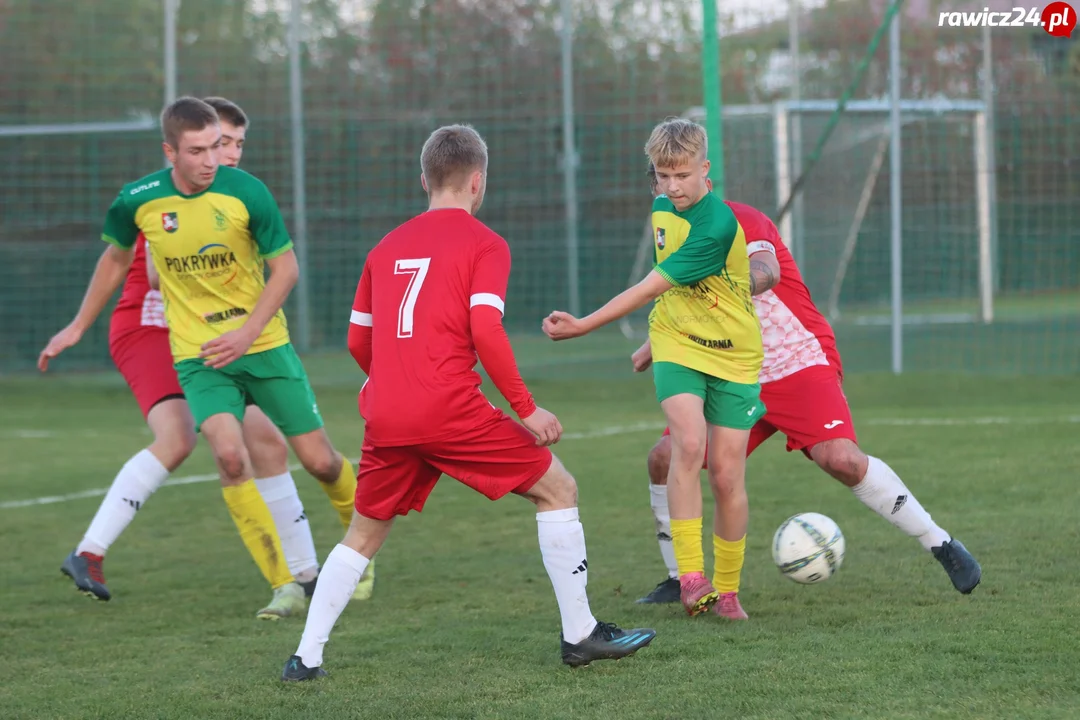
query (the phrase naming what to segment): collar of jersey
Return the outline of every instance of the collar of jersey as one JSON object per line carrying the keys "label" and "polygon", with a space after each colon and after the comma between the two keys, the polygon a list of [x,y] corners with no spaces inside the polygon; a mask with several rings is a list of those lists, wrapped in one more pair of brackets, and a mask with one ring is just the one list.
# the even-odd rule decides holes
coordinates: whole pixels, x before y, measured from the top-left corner
{"label": "collar of jersey", "polygon": [[[186,194],[180,191],[176,186],[172,176],[173,169],[171,167],[167,173],[167,180],[169,185],[176,195],[185,199],[192,199],[197,198],[210,191],[219,178],[217,172],[211,184],[202,190],[193,194]],[[220,166],[218,171],[220,173]]]}

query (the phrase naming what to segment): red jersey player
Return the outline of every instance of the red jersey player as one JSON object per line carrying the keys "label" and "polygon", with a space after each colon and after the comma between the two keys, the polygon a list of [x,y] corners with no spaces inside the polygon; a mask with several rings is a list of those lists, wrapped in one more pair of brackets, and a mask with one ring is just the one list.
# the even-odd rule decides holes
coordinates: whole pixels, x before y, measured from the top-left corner
{"label": "red jersey player", "polygon": [[[962,544],[939,527],[885,461],[866,455],[858,446],[848,403],[842,389],[843,370],[832,329],[815,305],[795,263],[772,221],[759,210],[744,204],[728,201],[747,237],[747,249],[751,263],[753,301],[761,324],[765,355],[760,377],[762,401],[768,412],[752,429],[747,451],[748,455],[779,430],[787,437],[787,451],[798,450],[850,489],[861,502],[923,545],[941,563],[957,591],[969,594],[981,580],[981,566]],[[662,556],[670,575],[639,603],[679,602],[679,591],[665,490],[670,459],[670,442],[667,429],[648,456],[652,507]],[[633,354],[634,371],[644,371],[652,361],[648,342]]]}
{"label": "red jersey player", "polygon": [[[114,250],[106,250],[87,292],[87,298],[74,321],[51,340],[38,361],[43,372],[51,359],[79,341],[121,281],[124,289],[111,317],[109,340],[110,354],[132,392],[155,438],[153,443],[130,459],[116,477],[78,547],[63,563],[62,569],[82,592],[105,601],[112,597],[103,577],[104,555],[156,489],[192,452],[197,441],[192,417],[174,369],[161,293],[152,287],[153,264],[148,262],[145,236],[136,239],[129,268],[111,262]],[[270,538],[280,538],[281,551],[266,553],[261,548],[253,555],[274,590],[273,600],[256,614],[261,619],[276,619],[303,611],[305,590],[310,595],[319,566],[309,524],[288,466],[288,449],[282,434],[257,406],[247,406],[243,425],[244,441],[250,452],[257,480],[240,490],[247,496],[243,507],[256,508],[257,519],[249,517],[250,511],[229,507],[234,519],[263,527]],[[249,119],[238,105],[218,96],[204,99],[219,115],[222,133],[217,154],[221,164],[233,167],[240,165]],[[357,596],[370,596],[374,579],[371,571]],[[346,501],[342,522],[347,525],[352,508]]]}
{"label": "red jersey player", "polygon": [[[422,508],[439,478],[445,473],[493,500],[512,493],[526,497],[537,506],[538,537],[544,564],[553,585],[562,621],[562,662],[572,666],[627,656],[650,643],[656,633],[650,629],[623,630],[594,618],[588,605],[585,537],[578,515],[576,482],[547,447],[558,440],[563,430],[554,415],[536,406],[520,376],[501,321],[511,262],[507,243],[474,217],[482,202],[486,186],[487,148],[479,134],[469,126],[456,125],[438,128],[425,143],[421,154],[422,184],[429,197],[429,210],[393,230],[367,255],[352,311],[348,348],[368,378],[359,394],[359,408],[366,422],[352,527],[324,563],[297,651],[285,664],[282,681],[302,681],[322,676],[323,648],[357,581],[389,532],[394,518]],[[488,402],[480,388],[481,380],[474,368],[478,359],[522,423],[516,422]]]}

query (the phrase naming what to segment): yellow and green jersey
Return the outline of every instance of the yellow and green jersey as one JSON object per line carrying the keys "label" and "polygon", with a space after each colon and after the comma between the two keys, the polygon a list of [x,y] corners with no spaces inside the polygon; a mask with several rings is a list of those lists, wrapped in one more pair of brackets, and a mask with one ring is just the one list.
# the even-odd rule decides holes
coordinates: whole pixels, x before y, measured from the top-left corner
{"label": "yellow and green jersey", "polygon": [[757,384],[763,357],[763,348],[759,321],[751,300],[748,259],[744,232],[730,208],[714,194],[708,192],[699,202],[681,213],[664,194],[654,200],[652,215],[655,249],[656,271],[675,286],[658,298],[649,318],[649,330],[654,362],[674,363],[719,378],[742,384]]}
{"label": "yellow and green jersey", "polygon": [[[174,362],[197,357],[204,343],[243,325],[265,287],[264,261],[292,249],[292,244],[276,201],[264,183],[242,170],[221,166],[210,188],[193,195],[183,195],[172,182],[171,170],[165,169],[124,186],[107,212],[102,239],[125,249],[132,248],[141,232],[146,238],[148,250],[159,275]],[[249,349],[248,355],[290,343],[284,312],[278,311]]]}

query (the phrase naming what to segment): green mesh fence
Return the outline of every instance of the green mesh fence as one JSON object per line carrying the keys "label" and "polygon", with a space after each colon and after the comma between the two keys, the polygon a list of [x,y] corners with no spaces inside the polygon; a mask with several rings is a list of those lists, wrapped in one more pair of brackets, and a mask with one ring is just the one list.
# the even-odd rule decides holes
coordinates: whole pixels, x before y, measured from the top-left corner
{"label": "green mesh fence", "polygon": [[[517,0],[309,0],[303,4],[303,94],[312,350],[343,348],[352,297],[365,254],[390,228],[424,207],[417,154],[424,137],[440,123],[468,121],[483,133],[491,150],[491,180],[482,218],[510,241],[514,259],[506,322],[512,333],[536,335],[543,314],[568,303],[558,3]],[[954,316],[979,311],[971,117],[912,118],[904,128],[904,289],[912,322],[905,327],[906,368],[1042,373],[1080,370],[1079,174],[1080,98],[1069,41],[1048,45],[1038,36],[1016,29],[995,43],[995,322],[919,323],[913,316]],[[57,0],[0,1],[0,150],[9,162],[0,181],[0,372],[28,369],[50,335],[72,318],[102,245],[98,239],[103,213],[120,185],[162,166],[159,136],[150,128],[165,95],[163,0],[71,4]],[[695,2],[575,2],[574,61],[581,302],[589,311],[629,283],[642,239],[648,204],[641,147],[655,122],[701,105],[700,24]],[[259,0],[182,0],[177,21],[177,90],[182,94],[229,96],[253,118],[243,166],[271,186],[290,224],[294,215],[287,45],[288,3]],[[787,98],[782,73],[787,21],[728,14],[721,17],[731,30],[721,39],[727,195],[773,212],[777,204],[776,134],[771,102]],[[816,301],[829,307],[839,263],[873,160],[882,118],[847,114],[804,195],[800,260]],[[846,361],[851,369],[888,369],[888,280],[888,158],[878,176],[839,287],[836,323]],[[905,20],[905,98],[977,98],[979,34]],[[838,3],[805,13],[803,98],[836,98],[845,85],[875,26],[864,3]],[[107,318],[102,319],[60,367],[108,367]],[[584,358],[623,358],[626,342],[617,334],[582,351]],[[882,51],[857,97],[883,97],[885,57]],[[804,145],[809,148],[824,117],[802,116]],[[545,365],[546,347],[531,340],[520,345]],[[286,308],[296,322],[295,297]]]}

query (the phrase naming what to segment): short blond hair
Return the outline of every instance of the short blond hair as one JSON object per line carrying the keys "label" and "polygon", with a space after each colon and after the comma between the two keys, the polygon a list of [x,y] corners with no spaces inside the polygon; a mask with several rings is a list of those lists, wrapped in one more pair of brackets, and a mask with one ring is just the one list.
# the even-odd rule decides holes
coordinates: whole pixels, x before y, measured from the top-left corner
{"label": "short blond hair", "polygon": [[424,144],[421,155],[421,168],[429,191],[434,192],[445,188],[458,189],[467,181],[469,175],[475,171],[486,172],[488,163],[488,153],[486,144],[478,132],[469,125],[457,124],[441,127],[433,132]]}
{"label": "short blond hair", "polygon": [[645,147],[645,152],[654,167],[673,167],[681,164],[705,159],[708,152],[708,142],[707,135],[703,127],[689,120],[681,118],[669,118],[654,128]]}

